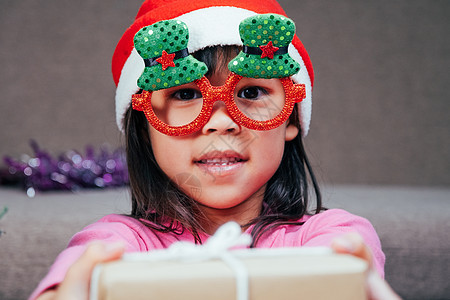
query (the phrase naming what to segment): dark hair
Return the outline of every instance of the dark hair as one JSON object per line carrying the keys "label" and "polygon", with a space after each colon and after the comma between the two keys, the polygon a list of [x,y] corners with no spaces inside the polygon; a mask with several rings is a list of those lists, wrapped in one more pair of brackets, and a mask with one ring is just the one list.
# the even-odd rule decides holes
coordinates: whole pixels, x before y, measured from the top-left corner
{"label": "dark hair", "polygon": [[[126,150],[132,200],[132,209],[131,216],[140,220],[145,224],[155,230],[162,232],[172,232],[179,235],[185,230],[189,230],[194,237],[196,243],[202,243],[198,232],[203,231],[201,224],[202,216],[196,202],[182,191],[178,187],[161,169],[156,162],[152,149],[148,131],[149,125],[143,112],[133,110],[130,105],[124,117],[124,124],[126,139]],[[298,117],[297,107],[289,120],[300,128],[300,134],[294,139],[286,143],[282,160],[279,167],[267,184],[263,202],[263,209],[259,216],[246,225],[254,225],[251,234],[253,238],[252,248],[264,233],[280,225],[287,224],[302,225],[298,220],[305,215],[310,213],[308,209],[309,201],[309,184],[312,183],[315,196],[315,204],[314,214],[323,210],[320,191],[315,177],[304,149]],[[205,63],[208,67],[207,76],[225,67],[227,62],[239,53],[239,48],[235,46],[211,47],[195,52],[194,56]]]}

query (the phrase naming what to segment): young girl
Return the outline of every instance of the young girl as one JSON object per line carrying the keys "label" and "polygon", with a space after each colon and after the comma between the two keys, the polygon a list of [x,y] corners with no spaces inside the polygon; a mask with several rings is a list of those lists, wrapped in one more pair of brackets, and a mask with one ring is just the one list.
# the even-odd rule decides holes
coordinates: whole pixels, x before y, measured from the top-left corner
{"label": "young girl", "polygon": [[[387,299],[396,297],[383,280],[384,257],[376,232],[367,220],[341,210],[322,208],[319,190],[302,144],[302,139],[308,132],[310,119],[313,76],[312,66],[307,53],[295,33],[295,26],[275,0],[216,0],[212,1],[148,0],[143,3],[134,22],[127,30],[118,44],[113,59],[113,75],[117,85],[116,102],[118,126],[125,132],[132,199],[132,215],[110,215],[87,227],[73,237],[67,249],[60,254],[48,274],[29,299],[87,299],[91,272],[95,264],[120,258],[124,251],[132,252],[166,248],[180,240],[203,244],[220,225],[234,220],[253,237],[252,247],[332,246],[335,251],[349,253],[367,260],[372,267],[368,277],[368,294],[375,299]],[[315,206],[311,210],[310,181],[313,185]]]}

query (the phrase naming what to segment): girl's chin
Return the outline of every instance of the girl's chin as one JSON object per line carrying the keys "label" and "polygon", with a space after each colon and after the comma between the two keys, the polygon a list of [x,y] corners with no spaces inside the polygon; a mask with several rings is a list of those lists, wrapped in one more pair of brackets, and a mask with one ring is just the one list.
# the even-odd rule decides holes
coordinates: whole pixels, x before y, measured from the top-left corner
{"label": "girl's chin", "polygon": [[251,195],[240,193],[236,193],[236,189],[231,186],[227,188],[217,189],[203,189],[198,198],[194,198],[199,205],[206,210],[219,210],[223,212],[227,211],[230,212],[230,210],[236,212],[242,209],[244,210],[253,209],[260,211],[263,199],[264,193],[263,194],[264,189],[260,189],[256,191]]}
{"label": "girl's chin", "polygon": [[232,209],[237,207],[245,201],[245,199],[225,199],[219,195],[215,195],[215,197],[205,197],[209,195],[202,194],[204,195],[195,201],[201,206],[199,207],[208,210],[223,210]]}

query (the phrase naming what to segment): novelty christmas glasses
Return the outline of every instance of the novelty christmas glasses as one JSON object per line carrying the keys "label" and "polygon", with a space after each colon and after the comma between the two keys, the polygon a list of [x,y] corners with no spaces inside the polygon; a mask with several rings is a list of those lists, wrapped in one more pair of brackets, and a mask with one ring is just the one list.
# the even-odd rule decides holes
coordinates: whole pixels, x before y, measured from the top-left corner
{"label": "novelty christmas glasses", "polygon": [[[292,20],[277,14],[254,15],[242,21],[239,27],[240,36],[244,45],[242,51],[227,65],[231,72],[223,86],[212,86],[204,75],[207,71],[207,66],[190,55],[186,48],[189,37],[187,25],[178,20],[161,21],[141,29],[134,38],[135,47],[145,63],[144,71],[138,80],[138,85],[143,91],[132,96],[133,109],[143,111],[152,127],[165,134],[176,136],[191,134],[204,126],[209,121],[215,101],[222,101],[235,122],[247,128],[258,130],[268,130],[278,127],[288,119],[296,103],[305,99],[305,85],[295,84],[289,77],[299,71],[300,65],[289,56],[287,49],[295,33],[295,26]],[[151,93],[158,90],[161,92]]]}

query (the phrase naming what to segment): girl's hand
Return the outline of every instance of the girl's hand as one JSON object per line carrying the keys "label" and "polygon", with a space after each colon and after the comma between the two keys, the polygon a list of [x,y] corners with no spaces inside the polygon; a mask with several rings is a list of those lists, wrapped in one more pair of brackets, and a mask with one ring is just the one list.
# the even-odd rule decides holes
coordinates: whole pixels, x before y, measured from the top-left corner
{"label": "girl's hand", "polygon": [[54,289],[45,292],[37,299],[40,300],[87,300],[89,297],[89,291],[91,276],[91,274],[96,264],[115,260],[120,258],[124,252],[125,246],[121,243],[106,244],[101,242],[94,242],[88,246],[86,250],[82,255],[69,269],[62,283]]}
{"label": "girl's hand", "polygon": [[350,254],[365,260],[368,262],[369,266],[366,282],[368,298],[371,300],[396,300],[401,299],[392,289],[384,279],[382,279],[374,268],[372,254],[360,235],[356,233],[350,233],[334,240],[331,246],[335,252],[340,253]]}

